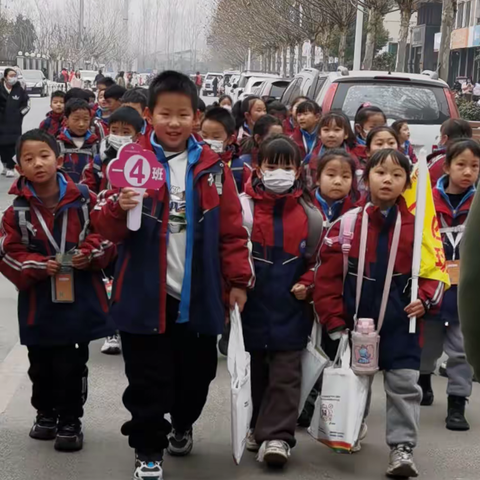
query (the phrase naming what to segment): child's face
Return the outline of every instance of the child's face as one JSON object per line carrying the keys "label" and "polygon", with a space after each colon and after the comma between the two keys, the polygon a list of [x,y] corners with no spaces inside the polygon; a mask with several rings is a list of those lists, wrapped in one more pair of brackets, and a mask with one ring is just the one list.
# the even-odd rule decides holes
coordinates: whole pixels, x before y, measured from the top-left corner
{"label": "child's face", "polygon": [[348,137],[348,136],[343,127],[336,124],[336,122],[331,122],[330,124],[322,127],[320,131],[320,138],[323,145],[327,148],[340,148]]}
{"label": "child's face", "polygon": [[367,184],[370,192],[372,203],[380,208],[393,206],[398,198],[406,189],[407,176],[405,170],[398,164],[393,161],[390,156],[382,163],[377,165],[370,170]]}
{"label": "child's face", "polygon": [[250,112],[245,113],[245,117],[247,121],[248,124],[250,124],[254,125],[262,116],[266,115],[266,107],[264,102],[260,100],[256,100],[252,106],[251,107]]}
{"label": "child's face", "polygon": [[99,92],[98,97],[98,102],[101,108],[106,109],[108,108],[107,103],[104,97],[104,90],[103,90]]}
{"label": "child's face", "polygon": [[56,177],[57,167],[61,165],[57,160],[55,153],[46,142],[29,140],[23,143],[19,162],[16,168],[21,175],[25,176],[28,180],[34,184],[44,184],[49,182]]}
{"label": "child's face", "polygon": [[409,140],[410,136],[410,132],[408,124],[406,124],[406,123],[402,125],[399,132],[399,136],[402,143],[402,144]]}
{"label": "child's face", "polygon": [[297,113],[296,120],[300,128],[310,133],[315,129],[320,119],[320,115],[310,111],[305,112]]}
{"label": "child's face", "polygon": [[300,174],[300,169],[296,167],[293,163],[289,162],[281,162],[281,161],[277,164],[273,164],[266,161],[261,164],[261,166],[257,166],[257,171],[260,174],[267,171],[273,171],[281,169],[287,171],[291,171],[295,172],[295,177],[298,178]]}
{"label": "child's face", "polygon": [[272,111],[271,115],[277,118],[282,122],[284,122],[287,116],[285,112],[279,111]]}
{"label": "child's face", "polygon": [[109,98],[105,100],[107,105],[107,107],[112,114],[114,112],[122,106],[121,101],[113,98]]}
{"label": "child's face", "polygon": [[374,128],[379,126],[383,126],[386,124],[384,116],[380,113],[376,113],[370,116],[364,123],[363,127],[357,123],[355,127],[357,132],[362,138],[366,139],[370,131]]}
{"label": "child's face", "polygon": [[369,157],[376,151],[389,148],[394,149],[398,149],[399,146],[396,139],[390,132],[386,131],[381,131],[376,134],[372,140],[368,151]]}
{"label": "child's face", "polygon": [[91,118],[90,111],[85,109],[81,109],[74,112],[69,115],[66,120],[66,126],[74,136],[81,137],[85,136],[90,126]]}
{"label": "child's face", "polygon": [[52,110],[55,114],[62,114],[64,111],[65,104],[64,102],[64,98],[62,97],[54,97],[51,102],[51,106]]}
{"label": "child's face", "polygon": [[180,152],[186,149],[186,144],[193,130],[194,122],[198,120],[198,114],[194,113],[190,97],[182,93],[170,92],[166,92],[159,95],[156,101],[155,108],[151,111],[147,109],[149,122],[151,123],[155,131],[156,138],[165,150],[169,152]]}
{"label": "child's face", "polygon": [[220,102],[219,106],[223,108],[228,108],[226,109],[231,110],[232,106],[232,105],[231,101],[227,98],[225,98]]}
{"label": "child's face", "polygon": [[323,169],[317,184],[319,186],[322,197],[328,200],[336,201],[345,198],[349,193],[352,187],[352,182],[353,180],[351,167],[347,162],[340,159],[334,159],[327,164]]}
{"label": "child's face", "polygon": [[212,120],[208,119],[208,120],[203,121],[201,128],[201,135],[204,140],[215,140],[224,142],[224,143],[230,140],[224,126],[219,122]]}
{"label": "child's face", "polygon": [[142,117],[143,118],[145,118],[145,112],[143,108],[142,109],[142,104],[138,103],[123,103],[122,106],[126,107],[130,107],[135,109]]}
{"label": "child's face", "polygon": [[283,133],[283,129],[281,126],[277,125],[271,125],[268,130],[266,134],[263,137],[259,135],[258,134],[254,135],[255,144],[259,146],[260,146],[263,141],[270,136],[277,134],[281,134]]}
{"label": "child's face", "polygon": [[110,134],[125,137],[131,137],[132,141],[136,141],[138,135],[135,129],[132,125],[125,123],[121,122],[117,122],[109,125]]}
{"label": "child's face", "polygon": [[464,150],[461,154],[454,158],[449,166],[445,164],[444,171],[450,176],[450,185],[454,187],[462,192],[471,187],[478,179],[480,167],[480,159],[474,155],[471,150]]}

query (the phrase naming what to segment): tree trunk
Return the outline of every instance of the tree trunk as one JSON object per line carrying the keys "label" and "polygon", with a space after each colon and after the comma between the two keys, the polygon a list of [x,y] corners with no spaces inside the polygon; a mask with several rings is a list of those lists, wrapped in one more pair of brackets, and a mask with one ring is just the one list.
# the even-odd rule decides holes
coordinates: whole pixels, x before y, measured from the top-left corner
{"label": "tree trunk", "polygon": [[316,44],[315,39],[311,39],[310,42],[310,67],[313,68],[314,68],[315,64],[315,58]]}
{"label": "tree trunk", "polygon": [[297,47],[297,73],[301,71],[302,69],[302,60],[303,46],[302,44],[298,44]]}
{"label": "tree trunk", "polygon": [[328,72],[328,68],[330,55],[330,52],[328,47],[324,46],[323,48],[322,46],[323,62],[323,70],[324,72]]}
{"label": "tree trunk", "polygon": [[282,50],[279,48],[276,53],[276,60],[277,62],[276,71],[279,75],[282,69],[282,63],[281,58],[282,54]]}
{"label": "tree trunk", "polygon": [[451,35],[455,18],[456,16],[457,4],[456,0],[443,0],[442,20],[441,29],[441,40],[438,57],[439,73],[439,77],[448,83],[450,57],[450,47]]}
{"label": "tree trunk", "polygon": [[289,77],[292,78],[295,76],[294,68],[295,52],[295,44],[291,44],[289,47]]}
{"label": "tree trunk", "polygon": [[[401,17],[400,24],[399,36],[397,56],[396,63],[396,72],[405,72],[405,65],[408,35],[409,31],[410,21],[412,14],[411,5],[409,2],[400,12]],[[403,5],[401,1],[399,5]]]}
{"label": "tree trunk", "polygon": [[367,70],[371,70],[373,65],[373,61],[375,53],[375,44],[378,21],[379,14],[372,9],[369,12],[367,27],[367,34],[365,50],[364,58],[363,63],[363,69]]}
{"label": "tree trunk", "polygon": [[282,60],[283,77],[286,78],[287,78],[287,48],[288,47],[284,46],[282,48],[282,56],[283,62]]}
{"label": "tree trunk", "polygon": [[338,65],[341,66],[345,66],[345,55],[347,40],[348,26],[342,26],[339,30],[340,40],[339,38],[338,60]]}

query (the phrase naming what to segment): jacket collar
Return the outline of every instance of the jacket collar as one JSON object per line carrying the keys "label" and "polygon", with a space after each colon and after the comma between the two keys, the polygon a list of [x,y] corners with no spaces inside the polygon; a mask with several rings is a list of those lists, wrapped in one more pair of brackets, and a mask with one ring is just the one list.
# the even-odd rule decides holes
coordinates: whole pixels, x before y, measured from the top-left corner
{"label": "jacket collar", "polygon": [[327,201],[321,196],[319,188],[317,188],[315,192],[315,197],[318,202],[319,203],[324,214],[329,221],[336,217],[340,214],[345,201],[349,197],[344,197],[344,198],[336,201],[329,205]]}
{"label": "jacket collar", "polygon": [[[473,185],[465,191],[462,199],[458,206],[454,209],[446,192],[446,188],[448,187],[449,177],[448,175],[443,175],[438,181],[433,193],[435,199],[437,199],[436,206],[438,213],[446,214],[454,217],[463,212],[468,212],[472,201],[476,191],[476,187]],[[441,199],[441,203],[437,201]]]}
{"label": "jacket collar", "polygon": [[[68,128],[64,127],[61,132],[58,138],[60,140],[73,146],[76,146],[74,142],[73,141],[72,136]],[[91,145],[97,142],[98,141],[98,137],[89,130],[88,130],[85,136],[84,145]]]}

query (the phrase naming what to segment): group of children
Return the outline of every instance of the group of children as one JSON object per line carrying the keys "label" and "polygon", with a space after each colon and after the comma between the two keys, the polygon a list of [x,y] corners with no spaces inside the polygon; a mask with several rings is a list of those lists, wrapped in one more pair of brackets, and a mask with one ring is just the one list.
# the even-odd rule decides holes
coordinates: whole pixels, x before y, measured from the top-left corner
{"label": "group of children", "polygon": [[[357,112],[354,133],[347,117],[339,110],[322,115],[320,106],[306,97],[294,101],[289,111],[279,101],[266,105],[260,97],[249,97],[234,105],[228,96],[221,97],[218,106],[200,108],[196,86],[182,73],[165,71],[153,79],[148,92],[99,83],[98,104],[90,105],[83,91],[52,94],[52,111],[40,129],[25,133],[17,144],[17,168],[21,176],[10,189],[15,200],[2,219],[0,271],[19,288],[20,341],[28,347],[33,388],[32,404],[38,413],[29,436],[38,439],[55,439],[55,448],[64,451],[80,450],[83,444],[82,418],[87,392],[88,342],[107,336],[107,351],[123,351],[128,386],[122,399],[132,418],[121,427],[135,453],[134,480],[163,480],[164,450],[174,456],[187,456],[193,448],[193,427],[201,413],[217,368],[217,338],[224,330],[228,310],[238,304],[242,317],[246,349],[251,353],[253,418],[246,446],[270,467],[285,466],[295,442],[302,376],[301,358],[317,315],[333,354],[342,335],[353,328],[356,318],[373,318],[380,331],[380,366],[384,370],[387,405],[387,443],[391,449],[387,475],[406,478],[419,475],[411,454],[417,444],[420,404],[433,402],[430,378],[443,348],[449,356],[449,402],[447,428],[466,431],[465,403],[471,391],[472,374],[465,357],[458,321],[455,286],[443,298],[443,283],[421,279],[418,298],[410,302],[410,285],[415,221],[402,195],[410,184],[412,165],[416,160],[409,141],[408,122],[400,121],[388,128],[384,113],[376,106],[362,105]],[[449,120],[442,127],[443,160],[432,159],[432,169],[439,161],[445,172],[434,191],[447,260],[458,261],[461,237],[479,173],[480,149],[461,120]],[[133,188],[115,189],[110,186],[106,168],[123,144],[137,142],[154,153],[167,172],[167,182],[159,191],[147,190],[143,200],[141,228],[135,232],[127,229],[127,212],[138,206],[139,195]],[[427,334],[422,354],[421,327],[409,334],[410,317],[425,321]],[[107,297],[102,270],[114,269],[113,293]],[[341,219],[354,212],[349,233]],[[366,411],[360,441],[367,435]],[[349,250],[342,241],[349,234]]]}

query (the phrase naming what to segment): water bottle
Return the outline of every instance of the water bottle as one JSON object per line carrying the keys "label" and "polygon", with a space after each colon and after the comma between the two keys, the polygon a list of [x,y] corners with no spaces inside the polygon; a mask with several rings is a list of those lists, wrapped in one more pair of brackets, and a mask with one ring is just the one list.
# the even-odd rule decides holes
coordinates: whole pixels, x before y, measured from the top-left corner
{"label": "water bottle", "polygon": [[379,347],[380,337],[375,328],[374,320],[370,318],[360,318],[357,322],[355,331],[352,334],[352,370],[358,375],[374,375],[379,369],[378,363],[379,357]]}

